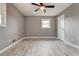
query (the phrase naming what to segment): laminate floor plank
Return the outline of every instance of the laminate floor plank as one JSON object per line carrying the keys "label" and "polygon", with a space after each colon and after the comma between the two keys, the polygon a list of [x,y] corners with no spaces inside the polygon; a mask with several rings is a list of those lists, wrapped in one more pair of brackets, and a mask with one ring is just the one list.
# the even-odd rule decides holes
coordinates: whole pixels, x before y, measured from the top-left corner
{"label": "laminate floor plank", "polygon": [[20,42],[15,46],[12,47],[5,52],[0,55],[3,56],[78,56],[79,54],[79,49],[74,48],[74,47],[68,45],[62,41],[61,40],[53,39],[24,39],[24,40]]}

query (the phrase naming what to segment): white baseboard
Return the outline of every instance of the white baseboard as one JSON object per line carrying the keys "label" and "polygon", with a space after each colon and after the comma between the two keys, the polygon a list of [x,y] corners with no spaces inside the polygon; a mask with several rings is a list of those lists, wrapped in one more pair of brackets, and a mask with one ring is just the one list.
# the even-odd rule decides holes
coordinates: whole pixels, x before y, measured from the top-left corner
{"label": "white baseboard", "polygon": [[29,38],[58,38],[56,37],[24,37],[24,39]]}
{"label": "white baseboard", "polygon": [[78,46],[66,41],[63,41],[66,43],[72,46],[73,47],[77,48],[78,50],[79,48],[79,46]]}
{"label": "white baseboard", "polygon": [[23,38],[18,40],[12,44],[5,48],[1,50],[0,49],[0,54],[1,54],[6,51],[10,48],[22,41],[24,38],[23,36]]}
{"label": "white baseboard", "polygon": [[[79,46],[73,44],[69,42],[62,40],[63,41],[67,44],[70,45],[75,48],[79,49]],[[59,39],[58,36],[57,39]],[[61,39],[60,38],[60,40],[61,40]]]}

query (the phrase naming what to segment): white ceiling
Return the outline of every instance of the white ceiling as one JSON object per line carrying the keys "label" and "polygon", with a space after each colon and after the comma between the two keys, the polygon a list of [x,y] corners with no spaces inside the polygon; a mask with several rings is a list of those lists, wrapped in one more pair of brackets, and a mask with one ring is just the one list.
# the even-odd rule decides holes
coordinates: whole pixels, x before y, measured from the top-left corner
{"label": "white ceiling", "polygon": [[39,7],[32,5],[30,4],[32,3],[14,3],[14,6],[16,6],[17,10],[18,8],[20,12],[25,16],[55,16],[62,12],[62,11],[71,5],[71,3],[46,3],[46,5],[55,5],[55,8],[46,8],[46,12],[47,11],[45,14],[42,10],[40,10],[36,12],[33,11]]}

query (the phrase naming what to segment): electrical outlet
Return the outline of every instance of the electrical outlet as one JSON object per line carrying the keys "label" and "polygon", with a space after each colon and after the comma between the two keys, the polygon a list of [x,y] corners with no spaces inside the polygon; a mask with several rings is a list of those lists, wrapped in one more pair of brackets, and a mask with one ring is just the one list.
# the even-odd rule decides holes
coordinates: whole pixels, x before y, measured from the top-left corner
{"label": "electrical outlet", "polygon": [[9,40],[9,43],[11,43],[11,40]]}
{"label": "electrical outlet", "polygon": [[13,40],[13,44],[15,41],[17,40]]}

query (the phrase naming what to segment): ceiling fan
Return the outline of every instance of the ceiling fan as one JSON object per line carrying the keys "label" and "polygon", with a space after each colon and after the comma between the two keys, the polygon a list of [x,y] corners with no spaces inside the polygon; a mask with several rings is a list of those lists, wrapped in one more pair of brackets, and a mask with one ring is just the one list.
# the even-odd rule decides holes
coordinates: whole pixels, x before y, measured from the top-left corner
{"label": "ceiling fan", "polygon": [[56,6],[52,5],[46,5],[43,3],[38,4],[34,3],[32,3],[30,4],[40,7],[34,11],[36,12],[41,9],[42,11],[43,9],[44,13],[46,13],[46,9],[44,8],[54,8]]}

